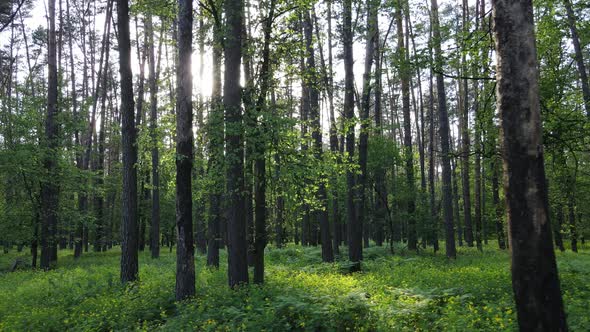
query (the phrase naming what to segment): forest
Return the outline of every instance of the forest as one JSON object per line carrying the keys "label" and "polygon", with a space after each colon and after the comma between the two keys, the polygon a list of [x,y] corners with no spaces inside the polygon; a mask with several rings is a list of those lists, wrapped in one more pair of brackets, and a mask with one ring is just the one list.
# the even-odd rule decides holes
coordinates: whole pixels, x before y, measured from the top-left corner
{"label": "forest", "polygon": [[516,331],[590,331],[590,207],[582,203],[590,198],[590,90],[587,67],[590,59],[590,2],[581,0],[0,0],[0,331]]}

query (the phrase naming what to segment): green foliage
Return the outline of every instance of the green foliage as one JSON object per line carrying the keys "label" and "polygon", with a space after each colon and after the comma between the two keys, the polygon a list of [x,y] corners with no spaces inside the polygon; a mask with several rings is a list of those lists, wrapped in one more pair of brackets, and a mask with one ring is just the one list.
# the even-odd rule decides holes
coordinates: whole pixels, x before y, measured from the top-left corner
{"label": "green foliage", "polygon": [[[70,251],[62,251],[58,269],[48,272],[25,270],[0,275],[0,331],[40,330],[68,330],[87,331],[132,330],[266,331],[486,331],[515,330],[516,318],[512,294],[507,253],[486,246],[482,255],[474,248],[462,249],[457,261],[449,261],[441,255],[423,254],[407,254],[396,247],[403,256],[390,256],[386,247],[366,248],[362,273],[346,273],[346,260],[329,264],[321,263],[318,248],[303,248],[290,245],[283,249],[267,248],[267,281],[263,286],[251,285],[233,291],[227,287],[225,266],[218,270],[204,268],[205,257],[197,255],[197,296],[181,304],[174,301],[174,253],[163,252],[160,259],[154,260],[144,253],[140,258],[140,281],[125,288],[118,282],[119,254],[117,250],[99,254],[91,253],[74,262]],[[590,265],[586,257],[588,250],[587,246],[580,254],[558,253],[558,261],[566,309],[571,330],[581,331],[590,329],[590,320],[587,315],[587,302],[590,295]],[[0,274],[17,257],[27,261],[29,255],[12,253],[0,255]],[[227,258],[222,250],[222,262]]]}

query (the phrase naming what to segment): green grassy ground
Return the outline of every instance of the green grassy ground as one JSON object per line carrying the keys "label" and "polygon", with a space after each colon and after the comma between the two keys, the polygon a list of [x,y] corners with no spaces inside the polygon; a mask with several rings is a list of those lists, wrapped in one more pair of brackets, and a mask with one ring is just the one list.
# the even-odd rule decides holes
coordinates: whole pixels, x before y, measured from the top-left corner
{"label": "green grassy ground", "polygon": [[[342,331],[347,330],[386,331],[500,331],[516,329],[516,318],[510,283],[508,253],[497,250],[491,243],[482,254],[473,249],[460,248],[457,260],[449,262],[440,254],[434,256],[430,253],[410,254],[398,247],[392,257],[385,248],[366,248],[362,273],[348,274],[345,260],[330,265],[320,263],[320,249],[291,246],[285,249],[266,249],[266,284],[262,286],[248,286],[236,291],[229,290],[226,284],[226,271],[224,267],[217,271],[205,268],[205,257],[197,256],[197,296],[192,300],[181,303],[174,302],[175,255],[164,249],[161,259],[152,260],[147,252],[140,254],[140,282],[129,287],[122,287],[119,282],[119,253],[117,249],[106,253],[88,253],[75,262],[70,251],[60,252],[58,269],[48,272],[23,270],[12,273],[4,272],[16,257],[29,258],[15,252],[0,255],[0,331],[66,330],[89,331],[124,330],[209,331]],[[579,253],[558,253],[559,271],[571,331],[590,331],[590,251],[587,247]]]}

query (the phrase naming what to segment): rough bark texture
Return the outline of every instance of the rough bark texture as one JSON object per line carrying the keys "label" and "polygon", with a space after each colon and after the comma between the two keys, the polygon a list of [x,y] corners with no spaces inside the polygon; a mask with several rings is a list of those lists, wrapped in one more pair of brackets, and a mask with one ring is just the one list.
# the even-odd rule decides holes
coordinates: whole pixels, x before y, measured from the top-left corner
{"label": "rough bark texture", "polygon": [[138,276],[138,236],[139,230],[138,226],[137,189],[137,170],[136,166],[137,160],[137,134],[135,124],[132,75],[131,66],[131,52],[129,22],[129,8],[127,0],[117,0],[117,20],[119,44],[119,69],[120,73],[122,136],[123,168],[122,216],[121,235],[122,239],[121,248],[121,279],[123,283],[136,280]]}
{"label": "rough bark texture", "polygon": [[274,20],[275,0],[271,0],[268,16],[266,18],[263,31],[264,37],[262,55],[262,62],[260,70],[260,91],[256,103],[256,114],[260,122],[256,129],[257,143],[255,148],[256,152],[255,157],[255,205],[254,236],[254,272],[253,281],[260,284],[264,282],[264,251],[267,243],[266,222],[267,213],[266,198],[266,147],[267,143],[266,104],[266,97],[270,86],[272,75],[270,53],[270,45],[272,33],[272,24]]}
{"label": "rough bark texture", "polygon": [[45,180],[41,182],[41,209],[42,213],[41,236],[41,254],[40,267],[48,271],[51,263],[57,260],[52,253],[57,245],[57,240],[56,236],[57,230],[58,208],[59,201],[58,164],[58,132],[59,126],[57,121],[58,111],[57,105],[58,91],[58,82],[56,58],[55,8],[55,0],[48,1],[49,28],[48,33],[48,81],[47,104],[47,112],[45,122],[45,137],[44,148],[43,167],[46,172]]}
{"label": "rough bark texture", "polygon": [[193,145],[194,141],[192,127],[193,114],[192,105],[192,74],[191,70],[193,7],[192,0],[180,0],[178,10],[178,52],[177,85],[177,96],[176,107],[177,111],[176,130],[176,222],[177,240],[176,299],[181,300],[193,296],[195,292],[195,276],[192,209],[192,187]]}
{"label": "rough bark texture", "polygon": [[231,288],[248,281],[247,251],[248,247],[246,235],[246,223],[244,213],[244,201],[243,194],[244,188],[243,135],[241,103],[240,70],[242,51],[242,26],[243,0],[226,0],[224,4],[226,16],[225,54],[224,95],[224,102],[226,122],[226,144],[228,212],[228,281]]}
{"label": "rough bark texture", "polygon": [[437,0],[431,0],[431,8],[433,29],[435,64],[438,69],[436,77],[438,101],[439,125],[439,134],[441,142],[442,185],[443,207],[443,217],[445,225],[446,235],[446,254],[448,258],[456,258],[456,251],[454,234],[453,215],[451,180],[451,169],[449,153],[449,124],[447,110],[444,80],[442,73],[442,65],[441,36],[439,24]]}
{"label": "rough bark texture", "polygon": [[512,253],[512,281],[515,298],[519,326],[522,331],[567,331],[567,326],[562,301],[553,245],[548,209],[548,200],[544,166],[540,112],[538,77],[532,0],[493,0],[494,35],[496,40],[497,64],[497,104],[501,123],[502,153],[504,161],[504,184],[507,208],[510,246]]}
{"label": "rough bark texture", "polygon": [[[344,87],[345,91],[344,100],[344,114],[345,120],[351,126],[346,133],[346,151],[348,154],[348,162],[352,164],[354,161],[355,137],[354,127],[353,123],[354,119],[354,84],[353,61],[353,50],[352,45],[353,41],[352,18],[352,0],[343,0],[343,33],[342,37],[343,41],[345,74]],[[349,258],[351,262],[358,263],[352,268],[359,270],[361,261],[363,257],[362,252],[362,224],[356,213],[355,202],[356,184],[354,172],[347,170],[347,211]]]}

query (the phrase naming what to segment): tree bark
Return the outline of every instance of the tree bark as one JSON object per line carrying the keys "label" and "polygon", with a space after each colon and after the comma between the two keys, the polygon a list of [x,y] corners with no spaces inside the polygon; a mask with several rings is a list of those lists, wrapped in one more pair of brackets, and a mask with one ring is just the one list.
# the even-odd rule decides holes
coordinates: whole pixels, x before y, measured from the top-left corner
{"label": "tree bark", "polygon": [[532,0],[493,0],[494,35],[496,40],[497,68],[497,106],[499,111],[501,124],[502,150],[504,162],[504,184],[508,218],[510,247],[512,255],[512,282],[515,298],[519,326],[522,331],[568,331],[561,295],[548,212],[548,197],[545,174],[543,153],[537,64]]}
{"label": "tree bark", "polygon": [[194,141],[192,127],[193,116],[192,103],[192,74],[191,70],[193,9],[192,0],[181,0],[178,4],[178,52],[177,85],[177,95],[176,106],[177,110],[176,133],[176,220],[177,241],[176,286],[175,292],[177,300],[182,300],[195,295],[195,276],[192,210],[192,184],[193,150]]}
{"label": "tree bark", "polygon": [[397,36],[398,48],[397,53],[400,64],[399,68],[402,94],[402,106],[404,133],[403,141],[406,179],[407,201],[407,222],[408,250],[417,250],[417,238],[415,212],[415,184],[413,159],[412,138],[410,111],[410,83],[411,75],[409,61],[404,42],[403,19],[403,1],[398,0],[396,14]]}
{"label": "tree bark", "polygon": [[150,249],[152,258],[158,258],[160,253],[159,239],[160,235],[160,193],[159,188],[160,184],[159,175],[159,160],[158,137],[157,130],[158,112],[157,95],[158,91],[154,46],[154,36],[152,16],[148,15],[146,19],[146,32],[148,40],[148,77],[150,93],[150,121],[151,155],[152,177],[151,175],[152,187],[152,198],[150,236]]}
{"label": "tree bark", "polygon": [[[471,208],[470,175],[470,167],[469,163],[470,147],[469,124],[469,97],[467,79],[464,78],[459,81],[460,87],[460,117],[461,151],[461,173],[463,197],[464,225],[464,237],[468,247],[473,247],[473,234]],[[468,24],[469,17],[467,0],[463,0],[462,11],[462,29],[465,36],[469,33]],[[467,71],[466,59],[464,50],[461,62],[461,74],[466,77]]]}
{"label": "tree bark", "polygon": [[[321,163],[323,158],[322,135],[322,130],[320,120],[319,89],[320,82],[315,62],[315,51],[313,45],[313,24],[309,10],[305,10],[304,17],[304,32],[307,58],[306,71],[306,79],[308,83],[310,104],[310,126],[313,143],[312,149],[314,156],[318,163]],[[327,193],[323,176],[321,176],[316,184],[317,188],[316,197],[320,204],[319,210],[315,211],[315,215],[320,228],[322,256],[322,261],[327,262],[334,262],[334,256],[330,233],[330,228],[328,214]]]}
{"label": "tree bark", "polygon": [[222,217],[221,208],[223,189],[223,146],[224,128],[223,121],[224,113],[221,92],[221,65],[223,48],[222,44],[223,38],[223,30],[220,15],[216,10],[214,17],[213,28],[213,42],[212,85],[211,106],[207,126],[209,142],[208,147],[209,152],[208,169],[208,173],[212,180],[211,192],[209,194],[208,238],[207,259],[207,266],[219,268],[219,251],[221,239],[221,234],[220,229]]}
{"label": "tree bark", "polygon": [[[352,4],[352,0],[343,0],[343,31],[342,35],[345,73],[344,86],[345,91],[343,109],[345,120],[350,127],[346,132],[346,150],[349,164],[354,164],[355,137],[354,122],[354,90],[353,55]],[[361,221],[357,216],[355,204],[356,188],[355,173],[349,169],[347,171],[347,222],[348,232],[347,230],[349,253],[349,260],[354,263],[352,270],[360,270],[360,262],[363,258],[362,245],[362,225]]]}
{"label": "tree bark", "polygon": [[243,0],[226,0],[224,4],[227,26],[225,30],[225,47],[224,102],[226,121],[226,146],[228,209],[228,281],[231,288],[243,283],[248,283],[246,223],[243,213],[245,207],[243,195],[244,187],[243,136],[242,113],[240,104],[241,100],[240,73],[242,50],[242,28]]}
{"label": "tree bark", "polygon": [[121,95],[123,169],[122,217],[121,244],[121,281],[124,283],[138,280],[138,230],[137,183],[137,171],[136,167],[137,161],[137,133],[135,125],[135,121],[131,64],[131,51],[129,21],[129,8],[127,0],[117,0],[117,20],[119,44],[119,69],[121,80],[120,85]]}
{"label": "tree bark", "polygon": [[41,183],[41,207],[42,215],[41,240],[41,256],[40,267],[45,270],[49,269],[51,264],[56,262],[57,257],[53,257],[53,252],[57,245],[56,239],[58,216],[59,197],[58,166],[59,141],[58,104],[58,82],[56,58],[55,2],[55,0],[49,0],[48,5],[49,24],[48,35],[48,81],[47,104],[47,112],[45,122],[45,137],[44,146],[43,167],[46,173],[46,177]]}
{"label": "tree bark", "polygon": [[434,44],[435,66],[437,69],[437,73],[436,77],[437,85],[439,124],[439,130],[441,149],[442,179],[443,212],[446,234],[446,254],[448,258],[456,258],[456,251],[454,234],[453,215],[451,180],[451,169],[449,151],[449,124],[447,111],[445,85],[444,84],[444,78],[442,74],[442,63],[441,38],[437,0],[431,0],[431,6]]}

